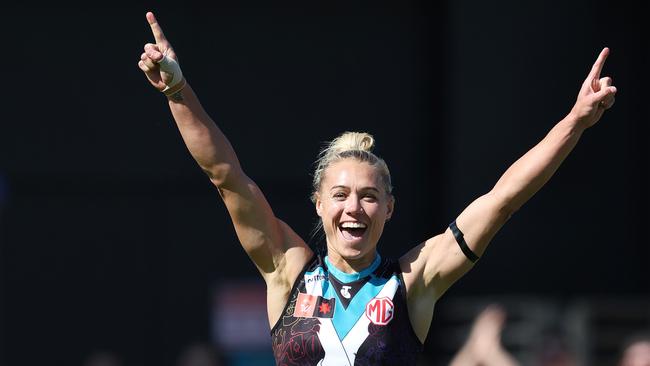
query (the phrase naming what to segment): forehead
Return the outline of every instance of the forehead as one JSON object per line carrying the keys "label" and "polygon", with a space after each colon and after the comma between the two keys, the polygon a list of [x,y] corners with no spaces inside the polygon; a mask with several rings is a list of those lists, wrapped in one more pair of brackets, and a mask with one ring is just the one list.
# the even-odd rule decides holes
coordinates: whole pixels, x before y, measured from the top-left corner
{"label": "forehead", "polygon": [[339,185],[350,186],[379,187],[381,183],[381,176],[378,168],[366,162],[359,161],[355,159],[345,159],[331,164],[326,170],[322,186],[327,189],[330,187]]}

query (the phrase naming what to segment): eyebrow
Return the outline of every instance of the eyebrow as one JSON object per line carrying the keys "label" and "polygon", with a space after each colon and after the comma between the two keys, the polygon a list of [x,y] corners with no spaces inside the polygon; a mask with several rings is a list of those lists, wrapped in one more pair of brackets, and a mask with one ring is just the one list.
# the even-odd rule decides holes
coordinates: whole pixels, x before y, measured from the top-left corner
{"label": "eyebrow", "polygon": [[[331,188],[330,191],[337,189],[344,189],[349,190],[349,187],[342,185],[336,185]],[[370,186],[366,187],[361,188],[361,191],[367,190],[371,190],[376,192],[378,193],[380,192],[377,188]]]}

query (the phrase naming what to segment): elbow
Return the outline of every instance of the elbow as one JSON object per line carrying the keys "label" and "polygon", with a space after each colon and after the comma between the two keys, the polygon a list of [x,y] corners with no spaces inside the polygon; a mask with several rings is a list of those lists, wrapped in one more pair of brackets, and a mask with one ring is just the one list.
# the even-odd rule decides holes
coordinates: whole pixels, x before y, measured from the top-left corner
{"label": "elbow", "polygon": [[505,217],[506,221],[515,213],[520,209],[523,203],[518,200],[516,195],[511,195],[501,192],[493,191],[487,194],[491,196],[496,204],[499,216]]}
{"label": "elbow", "polygon": [[520,209],[522,205],[518,203],[511,202],[507,202],[509,203],[504,204],[501,210],[506,219],[506,221],[515,213]]}
{"label": "elbow", "polygon": [[243,174],[240,169],[232,164],[226,163],[221,163],[206,167],[201,167],[204,172],[208,177],[213,184],[218,188],[227,188],[234,181]]}

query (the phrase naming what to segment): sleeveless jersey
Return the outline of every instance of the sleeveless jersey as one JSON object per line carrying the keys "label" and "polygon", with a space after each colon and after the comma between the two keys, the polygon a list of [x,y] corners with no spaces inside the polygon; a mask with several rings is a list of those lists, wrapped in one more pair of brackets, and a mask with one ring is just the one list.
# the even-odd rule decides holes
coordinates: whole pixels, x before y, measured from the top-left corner
{"label": "sleeveless jersey", "polygon": [[316,255],[306,266],[295,282],[282,315],[271,331],[274,356],[278,366],[313,366],[397,365],[402,366],[415,365],[419,354],[423,347],[413,330],[409,318],[406,300],[406,292],[398,261],[382,259],[378,254],[370,267],[360,273],[346,274],[330,264],[328,259]]}

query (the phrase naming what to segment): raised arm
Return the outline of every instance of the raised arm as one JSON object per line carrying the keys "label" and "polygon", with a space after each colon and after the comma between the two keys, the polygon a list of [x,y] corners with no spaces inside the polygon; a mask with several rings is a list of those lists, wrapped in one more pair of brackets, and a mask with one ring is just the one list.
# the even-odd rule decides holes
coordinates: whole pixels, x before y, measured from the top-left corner
{"label": "raised arm", "polygon": [[234,225],[239,239],[246,252],[253,261],[269,285],[284,287],[289,286],[311,254],[310,248],[287,225],[275,217],[266,199],[258,187],[243,171],[233,148],[225,136],[204,110],[193,90],[182,75],[176,54],[152,12],[145,15],[154,35],[155,44],[150,43],[146,44],[138,65],[153,86],[168,97],[169,106],[184,141],[190,153],[218,190],[225,203]]}
{"label": "raised arm", "polygon": [[[433,308],[433,302],[438,298],[458,279],[472,267],[473,263],[467,258],[474,253],[477,257],[481,256],[492,238],[511,215],[515,212],[547,182],[574,147],[585,130],[595,124],[607,109],[613,105],[616,90],[610,77],[600,78],[601,69],[610,51],[605,47],[600,54],[587,77],[583,83],[574,106],[568,115],[554,126],[545,138],[507,169],[491,191],[472,202],[455,220],[459,230],[463,235],[463,241],[448,228],[444,233],[428,240],[423,244],[413,249],[402,258],[402,267],[408,269],[404,279],[411,290],[408,298],[419,299],[412,303]],[[472,253],[464,253],[459,242],[463,242]]]}

